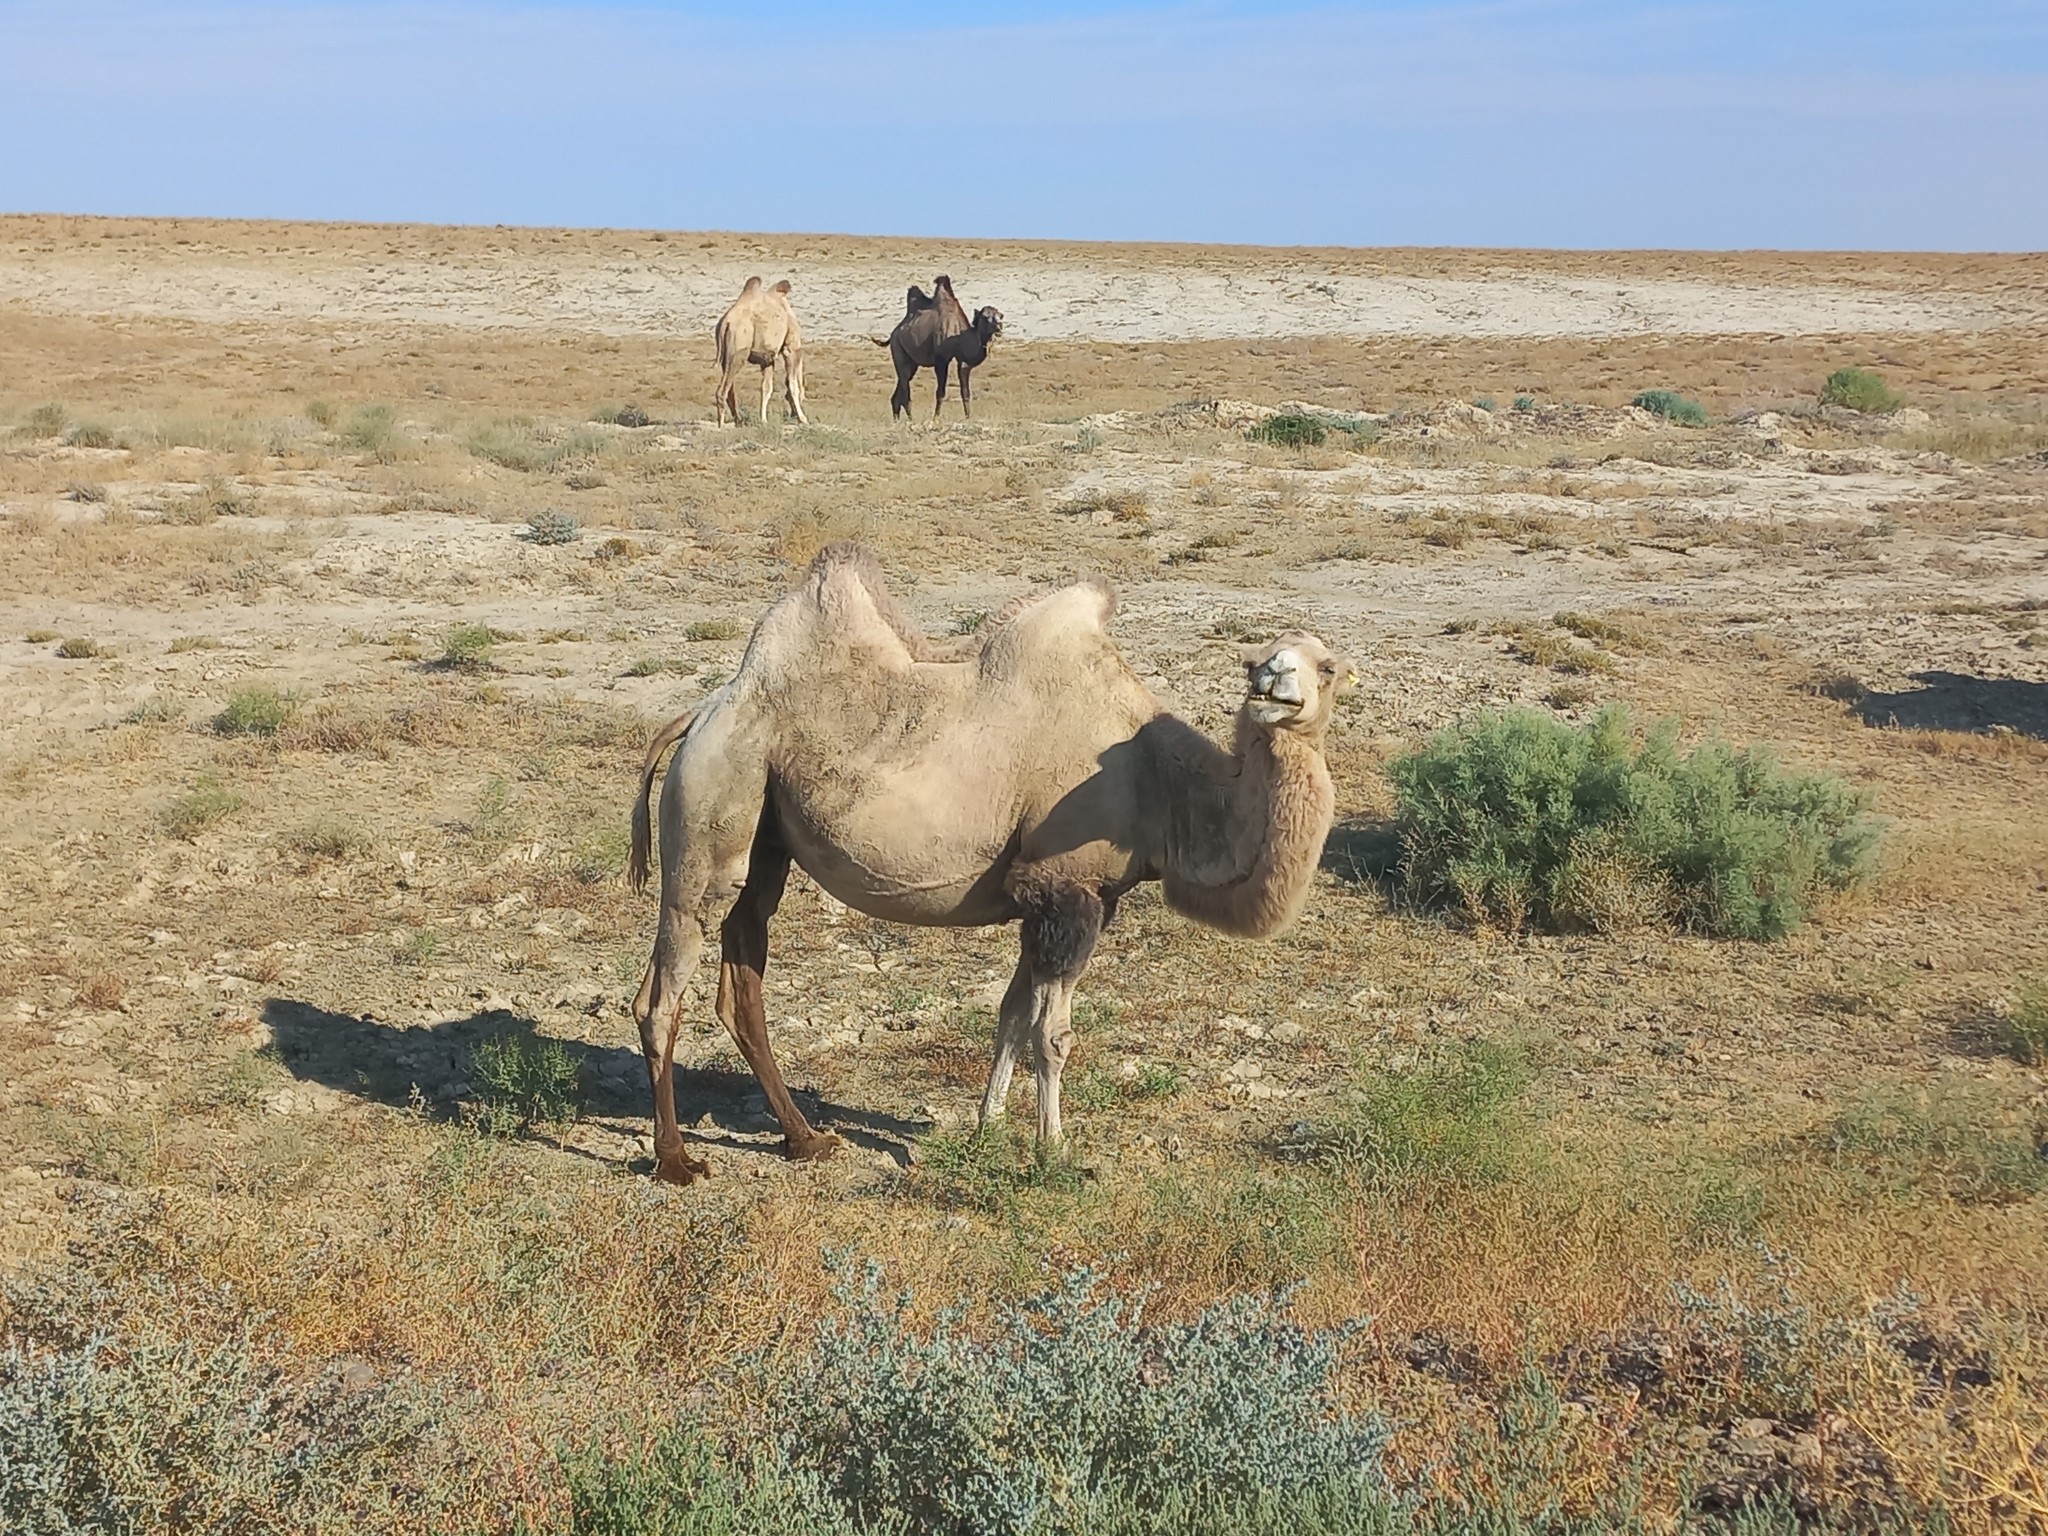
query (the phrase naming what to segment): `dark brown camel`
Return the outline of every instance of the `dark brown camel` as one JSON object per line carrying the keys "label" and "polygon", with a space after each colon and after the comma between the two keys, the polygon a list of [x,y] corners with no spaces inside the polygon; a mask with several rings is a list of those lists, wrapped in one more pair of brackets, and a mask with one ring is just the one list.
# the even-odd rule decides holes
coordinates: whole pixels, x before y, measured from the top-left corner
{"label": "dark brown camel", "polygon": [[911,381],[920,367],[931,367],[936,375],[935,418],[942,412],[948,371],[957,366],[963,415],[971,415],[970,371],[986,359],[990,342],[1002,332],[1001,312],[986,305],[969,318],[955,295],[949,278],[942,274],[934,279],[934,293],[928,298],[915,284],[908,290],[905,315],[887,339],[870,337],[877,345],[889,347],[898,377],[891,401],[893,417],[909,413]]}

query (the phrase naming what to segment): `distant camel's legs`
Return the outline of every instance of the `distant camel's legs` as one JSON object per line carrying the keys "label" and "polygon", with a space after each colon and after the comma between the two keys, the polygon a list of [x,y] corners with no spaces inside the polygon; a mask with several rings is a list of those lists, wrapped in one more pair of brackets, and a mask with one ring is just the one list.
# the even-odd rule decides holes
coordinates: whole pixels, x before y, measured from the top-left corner
{"label": "distant camel's legs", "polygon": [[936,389],[933,419],[937,420],[941,414],[945,397],[950,363],[944,356],[940,356],[933,364],[936,380]]}
{"label": "distant camel's legs", "polygon": [[768,412],[773,390],[774,360],[771,355],[760,369],[760,396],[757,423],[765,426],[768,420]]}
{"label": "distant camel's legs", "polygon": [[787,368],[785,380],[785,398],[791,414],[799,424],[808,424],[803,401],[803,370],[801,350],[792,350],[787,357]]}
{"label": "distant camel's legs", "polygon": [[839,1137],[814,1130],[799,1111],[785,1084],[769,1043],[763,995],[763,979],[767,960],[769,920],[779,906],[791,861],[789,854],[776,843],[767,810],[753,845],[746,882],[721,928],[721,963],[717,1011],[759,1081],[785,1136],[788,1153],[793,1159],[808,1160],[829,1156],[841,1146]]}
{"label": "distant camel's legs", "polygon": [[1026,1048],[1031,1033],[1033,995],[1029,959],[1021,955],[1000,1005],[996,1038],[996,1050],[980,1111],[980,1123],[984,1126],[1005,1116],[1008,1092],[1016,1060]]}
{"label": "distant camel's legs", "polygon": [[962,360],[958,366],[958,379],[960,399],[964,418],[971,417],[970,398],[970,376],[973,366]]}

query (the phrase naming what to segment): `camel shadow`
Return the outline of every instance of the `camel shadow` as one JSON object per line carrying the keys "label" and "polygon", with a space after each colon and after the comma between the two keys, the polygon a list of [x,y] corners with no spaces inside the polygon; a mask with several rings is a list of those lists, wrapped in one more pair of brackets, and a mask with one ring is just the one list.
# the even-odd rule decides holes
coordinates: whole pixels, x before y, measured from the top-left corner
{"label": "camel shadow", "polygon": [[1935,730],[1980,733],[2003,729],[2048,741],[2048,683],[2012,678],[1988,678],[1933,669],[1912,675],[1920,687],[1892,692],[1862,694],[1852,706],[1853,712],[1868,726],[1913,730]]}
{"label": "camel shadow", "polygon": [[[487,1041],[536,1036],[536,1020],[508,1009],[487,1009],[421,1029],[406,1029],[365,1014],[340,1013],[303,1000],[272,996],[261,1013],[272,1032],[277,1058],[296,1078],[392,1107],[421,1106],[436,1119],[453,1120],[461,1102],[478,1100],[488,1091],[476,1079],[476,1049]],[[677,1112],[688,1138],[701,1144],[781,1157],[781,1142],[744,1139],[772,1127],[748,1101],[760,1093],[752,1072],[713,1065],[698,1067],[675,1068]],[[651,1113],[645,1066],[639,1050],[552,1037],[574,1068],[584,1115],[645,1121]],[[910,1139],[930,1131],[928,1124],[832,1103],[814,1090],[791,1087],[800,1111],[815,1125],[833,1130],[858,1147],[887,1155],[901,1167],[910,1166]],[[592,1157],[551,1137],[527,1133],[534,1140]],[[639,1133],[589,1120],[603,1129],[628,1138]]]}
{"label": "camel shadow", "polygon": [[1354,887],[1378,887],[1391,898],[1397,888],[1402,850],[1396,821],[1360,815],[1337,818],[1326,838],[1319,867],[1343,884]]}

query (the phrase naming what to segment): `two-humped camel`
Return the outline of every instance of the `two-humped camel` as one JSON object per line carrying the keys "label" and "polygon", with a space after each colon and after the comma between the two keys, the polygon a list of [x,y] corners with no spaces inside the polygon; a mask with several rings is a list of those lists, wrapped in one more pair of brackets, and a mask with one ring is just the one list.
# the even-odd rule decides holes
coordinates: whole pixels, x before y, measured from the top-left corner
{"label": "two-humped camel", "polygon": [[740,295],[718,321],[713,334],[720,377],[714,402],[716,424],[723,425],[728,409],[736,426],[739,422],[736,386],[742,368],[751,365],[760,368],[760,421],[766,421],[776,360],[781,357],[784,367],[784,397],[790,416],[799,423],[808,421],[803,408],[803,374],[800,330],[788,298],[792,284],[786,279],[767,289],[758,276],[748,278]]}
{"label": "two-humped camel", "polygon": [[992,306],[983,306],[970,318],[954,292],[948,275],[936,276],[930,297],[914,284],[908,288],[905,314],[887,338],[869,336],[870,342],[890,350],[898,380],[891,399],[893,419],[910,413],[911,383],[920,367],[932,367],[936,380],[934,420],[942,413],[949,369],[957,367],[963,415],[971,415],[971,372],[988,357],[989,346],[1002,330],[1001,312]]}
{"label": "two-humped camel", "polygon": [[1167,711],[1128,667],[1105,631],[1115,600],[1107,584],[1085,581],[1025,600],[970,642],[935,642],[919,634],[890,596],[874,556],[856,545],[829,547],[756,625],[737,673],[650,746],[634,811],[630,881],[640,889],[649,867],[649,793],[662,751],[680,737],[660,795],[661,908],[653,954],[634,1006],[653,1093],[657,1177],[684,1184],[709,1170],[687,1154],[677,1120],[671,1068],[684,996],[706,930],[717,921],[722,956],[716,1010],[759,1080],[796,1159],[828,1154],[839,1139],[812,1129],[791,1099],[769,1045],[762,990],[770,924],[793,860],[837,900],[877,918],[913,925],[981,926],[1021,919],[1021,956],[1001,1003],[995,1055],[980,1111],[984,1123],[1003,1114],[1014,1064],[1028,1045],[1034,1057],[1041,1140],[1061,1137],[1060,1078],[1073,1041],[1068,1017],[1076,984],[1119,897],[1141,881],[1159,880],[1171,908],[1230,934],[1268,936],[1300,912],[1333,815],[1333,796],[1322,748],[1336,698],[1357,675],[1312,636],[1291,632],[1245,655],[1248,689],[1228,752]]}

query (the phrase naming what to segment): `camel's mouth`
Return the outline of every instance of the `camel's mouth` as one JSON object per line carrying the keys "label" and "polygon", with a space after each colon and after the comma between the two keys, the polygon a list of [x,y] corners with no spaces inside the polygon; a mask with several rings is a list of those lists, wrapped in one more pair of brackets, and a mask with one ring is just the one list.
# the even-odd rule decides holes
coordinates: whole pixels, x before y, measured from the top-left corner
{"label": "camel's mouth", "polygon": [[1297,717],[1305,707],[1304,700],[1279,696],[1271,687],[1261,688],[1255,686],[1248,695],[1248,706],[1255,720],[1262,724],[1271,724]]}

